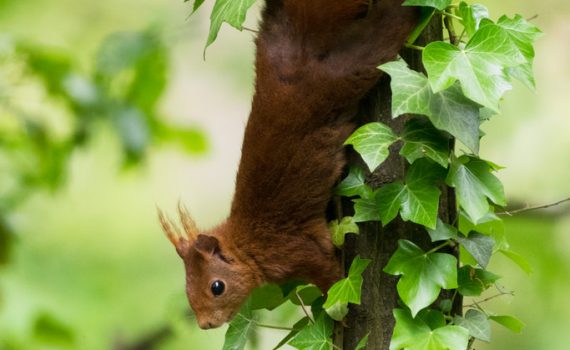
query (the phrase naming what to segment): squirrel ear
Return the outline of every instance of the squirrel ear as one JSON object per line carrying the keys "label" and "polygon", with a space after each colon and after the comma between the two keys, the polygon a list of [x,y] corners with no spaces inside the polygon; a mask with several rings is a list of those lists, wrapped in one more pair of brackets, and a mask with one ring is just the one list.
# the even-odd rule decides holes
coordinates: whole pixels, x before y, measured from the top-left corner
{"label": "squirrel ear", "polygon": [[219,253],[220,249],[219,243],[218,239],[213,236],[209,235],[199,234],[196,239],[194,246],[196,250],[200,252],[205,254],[212,255]]}

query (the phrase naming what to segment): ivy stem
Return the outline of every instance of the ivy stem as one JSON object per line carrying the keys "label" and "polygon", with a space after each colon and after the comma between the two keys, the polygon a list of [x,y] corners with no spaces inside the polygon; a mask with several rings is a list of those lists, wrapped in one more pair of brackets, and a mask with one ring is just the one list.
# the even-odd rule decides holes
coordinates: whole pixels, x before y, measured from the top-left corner
{"label": "ivy stem", "polygon": [[415,45],[407,43],[404,46],[404,47],[420,51],[422,51],[426,48],[424,47]]}
{"label": "ivy stem", "polygon": [[425,255],[429,255],[436,252],[445,247],[453,245],[452,244],[450,240],[449,240],[437,246],[425,253]]}
{"label": "ivy stem", "polygon": [[[451,44],[457,46],[458,42],[457,35],[454,26],[453,21],[453,17],[447,15],[449,13],[445,12],[441,12],[446,15],[444,19],[444,24],[449,34],[449,40]],[[457,16],[452,15],[452,16],[457,17]]]}
{"label": "ivy stem", "polygon": [[258,34],[259,32],[256,30],[248,27],[242,26],[242,28],[243,30]]}
{"label": "ivy stem", "polygon": [[299,294],[297,289],[295,289],[295,292],[298,299],[301,305],[301,307],[303,311],[308,318],[313,325],[315,322],[311,316],[310,316],[302,299],[300,295]]}
{"label": "ivy stem", "polygon": [[260,327],[261,328],[265,328],[278,330],[289,331],[298,331],[300,330],[295,328],[289,327],[277,326],[271,325],[255,322],[256,326]]}
{"label": "ivy stem", "polygon": [[452,18],[457,20],[461,22],[463,21],[463,18],[446,11],[441,11],[441,12],[444,16]]}

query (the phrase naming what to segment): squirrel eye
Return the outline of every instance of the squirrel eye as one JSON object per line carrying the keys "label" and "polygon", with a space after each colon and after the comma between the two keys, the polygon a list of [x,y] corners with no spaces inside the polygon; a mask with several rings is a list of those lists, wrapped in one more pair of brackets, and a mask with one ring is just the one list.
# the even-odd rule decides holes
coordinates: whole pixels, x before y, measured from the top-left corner
{"label": "squirrel eye", "polygon": [[219,296],[224,293],[225,287],[225,283],[219,280],[217,280],[213,282],[211,286],[211,291],[214,296]]}

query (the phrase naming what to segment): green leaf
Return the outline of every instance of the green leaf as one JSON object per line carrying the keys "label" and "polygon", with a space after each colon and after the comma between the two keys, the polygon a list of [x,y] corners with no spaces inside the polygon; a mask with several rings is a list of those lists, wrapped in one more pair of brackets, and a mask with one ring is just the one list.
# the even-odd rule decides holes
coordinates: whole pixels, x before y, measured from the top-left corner
{"label": "green leaf", "polygon": [[398,243],[399,247],[383,270],[387,273],[402,276],[397,285],[398,293],[403,302],[411,309],[412,315],[416,315],[419,311],[434,302],[437,298],[441,289],[452,289],[457,287],[457,261],[455,257],[449,254],[441,253],[434,253],[428,254],[411,242],[406,240],[400,240]]}
{"label": "green leaf", "polygon": [[415,223],[423,225],[429,228],[436,228],[440,191],[435,184],[436,180],[442,177],[444,169],[424,159],[417,161],[410,167],[406,176],[406,183],[407,195],[404,201],[402,201],[400,215],[405,222],[409,220]]}
{"label": "green leaf", "polygon": [[530,264],[524,257],[517,253],[511,250],[507,249],[500,249],[499,251],[517,265],[524,271],[528,274],[531,274],[533,271],[532,267]]}
{"label": "green leaf", "polygon": [[256,310],[263,309],[272,310],[284,303],[287,300],[283,294],[282,289],[278,285],[272,284],[267,284],[257,288],[251,293],[250,298],[251,302],[250,306],[251,310]]}
{"label": "green leaf", "polygon": [[380,196],[380,190],[376,190],[368,197],[363,198],[353,199],[355,213],[353,217],[353,221],[357,223],[359,222],[374,221],[380,221],[382,218],[380,208],[381,203],[382,205],[382,199]]}
{"label": "green leaf", "polygon": [[[198,10],[201,7],[205,0],[195,0],[193,5],[192,14]],[[184,1],[188,1],[190,0],[186,0]]]}
{"label": "green leaf", "polygon": [[329,223],[329,228],[331,232],[332,237],[332,241],[335,246],[340,248],[344,245],[345,239],[345,235],[349,233],[359,234],[359,229],[358,225],[354,222],[353,217],[348,216],[343,218],[339,221],[340,220],[334,220]]}
{"label": "green leaf", "polygon": [[362,274],[371,261],[367,259],[362,259],[358,256],[356,256],[353,261],[349,270],[348,277],[344,278],[337,282],[329,289],[326,301],[323,305],[323,307],[328,314],[334,319],[338,321],[342,320],[346,314],[337,312],[340,310],[346,310],[348,313],[346,306],[350,303],[359,305],[361,300],[361,291],[363,280]]}
{"label": "green leaf", "polygon": [[403,6],[416,6],[431,7],[435,8],[439,10],[443,10],[448,6],[450,5],[452,1],[450,0],[408,0],[404,1]]}
{"label": "green leaf", "polygon": [[206,48],[214,42],[223,23],[225,22],[237,29],[241,31],[243,28],[243,24],[245,21],[247,12],[252,5],[257,1],[255,0],[217,0],[211,14],[210,21],[211,21],[209,34],[206,46]]}
{"label": "green leaf", "polygon": [[59,320],[52,315],[44,312],[43,312],[36,316],[33,325],[33,337],[43,343],[59,344],[64,346],[69,345],[73,345],[75,342],[75,337],[70,327]]}
{"label": "green leaf", "polygon": [[390,350],[398,350],[402,349],[409,350],[463,350],[467,349],[469,338],[469,334],[468,330],[462,327],[450,325],[435,329],[431,329],[428,325],[419,318],[414,319],[407,310],[395,309],[394,314],[396,321],[394,332],[390,346]]}
{"label": "green leaf", "polygon": [[332,343],[331,338],[333,330],[333,323],[332,319],[328,317],[326,313],[322,312],[313,325],[311,324],[303,328],[288,344],[300,350],[328,350],[332,349]]}
{"label": "green leaf", "polygon": [[403,156],[411,163],[420,158],[427,157],[435,161],[443,167],[447,167],[449,160],[449,138],[446,133],[441,132],[435,128],[426,119],[414,118],[406,122],[401,138],[405,141],[400,153]]}
{"label": "green leaf", "polygon": [[467,156],[463,156],[453,162],[446,181],[451,186],[456,188],[458,202],[468,216],[471,222],[478,223],[489,212],[490,208],[487,199],[488,198],[496,204],[505,206],[506,204],[503,187],[499,179],[492,174],[492,167],[486,162],[477,158]]}
{"label": "green leaf", "polygon": [[495,242],[493,238],[476,232],[472,232],[467,238],[461,237],[457,237],[457,241],[467,250],[482,268],[486,268],[492,255]]}
{"label": "green leaf", "polygon": [[294,337],[299,333],[301,329],[305,328],[309,323],[310,319],[308,317],[304,317],[293,325],[293,330],[289,332],[287,336],[282,339],[272,350],[276,350],[280,348],[286,344]]}
{"label": "green leaf", "polygon": [[[541,30],[536,26],[529,22],[520,15],[516,15],[511,19],[506,16],[502,16],[497,22],[496,25],[505,31],[513,43],[519,50],[522,55],[528,59],[532,60],[535,55],[533,44],[542,34]],[[491,25],[491,23],[487,22],[484,24]]]}
{"label": "green leaf", "polygon": [[291,290],[288,295],[288,299],[295,305],[301,305],[300,297],[304,305],[311,305],[315,300],[319,299],[322,295],[321,290],[317,287],[313,285],[300,285]]}
{"label": "green leaf", "polygon": [[376,191],[377,195],[376,209],[383,226],[388,225],[397,216],[403,201],[406,201],[407,195],[405,186],[401,183],[392,183],[381,187],[380,189]]}
{"label": "green leaf", "polygon": [[463,18],[462,24],[463,24],[466,33],[469,37],[473,36],[478,29],[482,20],[489,17],[489,11],[484,5],[480,4],[474,4],[470,5],[465,2],[460,2],[458,10],[458,15]]}
{"label": "green leaf", "polygon": [[520,333],[525,326],[523,322],[512,316],[504,315],[500,315],[498,316],[490,316],[489,318],[494,321],[498,323],[516,333]]}
{"label": "green leaf", "polygon": [[506,68],[520,65],[526,62],[525,58],[519,51],[502,28],[498,26],[490,24],[481,27],[463,49],[444,42],[434,42],[429,44],[423,52],[423,62],[428,74],[430,84],[434,92],[442,91],[452,86],[456,80],[460,81],[463,92],[470,99],[484,106],[497,111],[499,102],[505,91],[509,90],[511,86],[504,72]]}
{"label": "green leaf", "polygon": [[467,311],[464,317],[455,316],[453,320],[454,324],[466,328],[471,336],[480,340],[488,342],[491,340],[491,327],[487,316],[483,312],[473,309]]}
{"label": "green leaf", "polygon": [[239,312],[230,323],[225,335],[225,341],[222,350],[243,350],[251,333],[252,333],[255,327],[255,322],[253,318],[253,313],[251,307],[251,302],[249,299],[241,308]]}
{"label": "green leaf", "polygon": [[[519,80],[532,90],[535,88],[535,84],[533,70],[533,60],[535,55],[534,48],[534,43],[542,34],[540,29],[524,19],[521,15],[516,15],[513,19],[509,19],[507,16],[503,16],[498,20],[497,25],[505,31],[514,45],[518,48],[520,52],[527,60],[527,62],[515,67],[512,67],[507,70],[508,75]],[[484,23],[488,24],[490,21]]]}
{"label": "green leaf", "polygon": [[365,184],[365,171],[361,168],[357,166],[351,166],[349,172],[349,173],[345,179],[341,183],[336,186],[335,193],[338,195],[349,197],[354,196],[368,197],[372,191],[370,187]]}
{"label": "green leaf", "polygon": [[437,165],[426,159],[420,159],[412,164],[406,176],[405,184],[397,183],[389,184],[382,187],[377,191],[375,196],[380,219],[385,227],[394,218],[399,210],[403,221],[411,221],[432,228],[436,227],[439,202],[440,190],[434,183],[443,176],[444,169]]}
{"label": "green leaf", "polygon": [[352,145],[356,151],[360,154],[372,173],[388,156],[390,147],[398,139],[397,137],[388,126],[378,122],[374,122],[365,125],[359,128],[346,140],[345,145]]}
{"label": "green leaf", "polygon": [[205,153],[209,147],[208,141],[203,131],[196,128],[186,127],[179,125],[175,126],[160,122],[155,124],[155,128],[154,131],[160,142],[168,144],[174,144],[182,148],[183,151],[192,154],[198,154]]}
{"label": "green leaf", "polygon": [[465,97],[458,84],[437,93],[433,93],[426,76],[418,72],[411,70],[403,60],[383,64],[379,68],[391,76],[392,102],[392,114],[394,118],[404,114],[421,114],[427,116],[436,128],[446,131],[457,138],[474,152],[478,154],[479,144],[480,106]]}
{"label": "green leaf", "polygon": [[364,350],[366,347],[368,343],[369,333],[368,333],[360,340],[355,348],[355,350]]}
{"label": "green leaf", "polygon": [[428,233],[432,241],[432,242],[448,240],[449,239],[454,239],[458,238],[458,233],[456,228],[442,221],[438,217],[437,222],[435,229],[431,229],[427,228]]}
{"label": "green leaf", "polygon": [[468,266],[462,266],[458,272],[458,292],[464,296],[479,296],[485,290],[499,279],[501,277],[485,270]]}

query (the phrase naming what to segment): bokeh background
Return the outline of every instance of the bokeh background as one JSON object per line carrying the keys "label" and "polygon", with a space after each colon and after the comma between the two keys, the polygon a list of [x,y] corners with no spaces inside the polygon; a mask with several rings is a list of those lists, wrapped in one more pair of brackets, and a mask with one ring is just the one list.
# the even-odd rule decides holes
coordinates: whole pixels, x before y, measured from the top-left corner
{"label": "bokeh background", "polygon": [[[224,329],[201,332],[185,310],[183,267],[157,225],[155,205],[173,212],[179,198],[187,203],[201,227],[211,226],[228,214],[241,142],[253,90],[253,45],[251,32],[238,32],[225,26],[203,61],[203,48],[207,34],[210,3],[189,19],[192,4],[174,0],[0,0],[0,259],[0,349],[126,349],[157,337],[163,339],[157,349],[221,349]],[[503,113],[484,126],[482,156],[506,167],[500,173],[512,206],[548,203],[570,196],[570,3],[566,0],[485,0],[493,15],[519,13],[534,20],[546,34],[537,43],[536,73],[538,90],[534,93],[519,85],[504,99]],[[567,350],[570,343],[570,205],[508,218],[506,228],[513,249],[527,257],[534,270],[529,276],[507,260],[497,256],[490,269],[502,275],[501,285],[516,293],[488,303],[489,310],[516,315],[528,325],[519,336],[497,327],[493,329],[493,343],[476,345],[476,349]],[[258,333],[258,348],[267,349],[278,340],[279,332]],[[271,316],[274,322],[287,322],[292,311],[287,307]],[[255,28],[257,13],[251,12],[247,24]]]}

